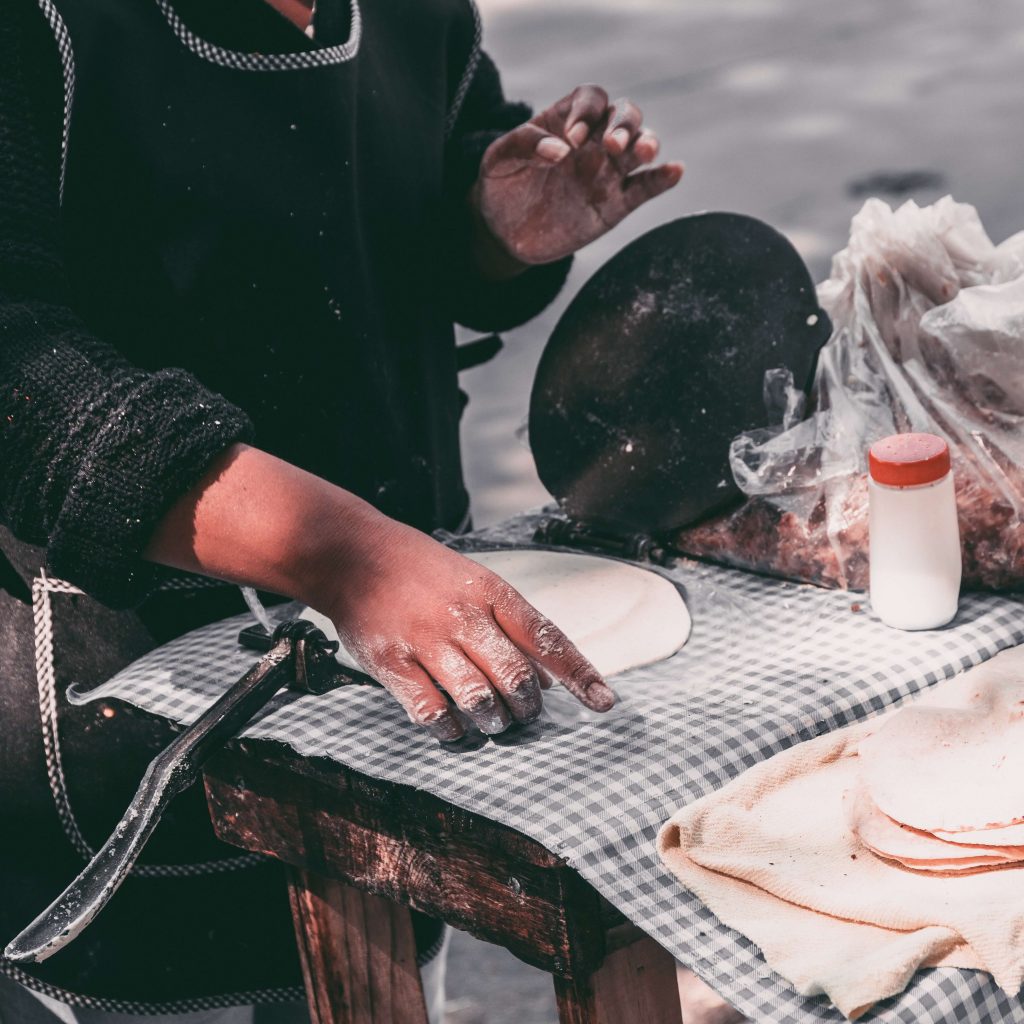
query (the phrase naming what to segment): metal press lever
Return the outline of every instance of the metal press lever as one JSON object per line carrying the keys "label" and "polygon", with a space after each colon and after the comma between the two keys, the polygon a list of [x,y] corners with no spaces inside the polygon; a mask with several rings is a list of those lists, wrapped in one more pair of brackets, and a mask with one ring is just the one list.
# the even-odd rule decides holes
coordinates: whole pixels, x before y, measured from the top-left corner
{"label": "metal press lever", "polygon": [[333,656],[338,648],[337,642],[329,642],[320,630],[305,620],[291,620],[276,627],[270,652],[149,764],[132,802],[111,836],[66,890],[4,949],[4,958],[15,963],[42,962],[70,942],[93,921],[126,878],[171,800],[198,779],[203,765],[224,742],[235,735],[282,688],[288,685],[318,695],[336,687],[344,679]]}

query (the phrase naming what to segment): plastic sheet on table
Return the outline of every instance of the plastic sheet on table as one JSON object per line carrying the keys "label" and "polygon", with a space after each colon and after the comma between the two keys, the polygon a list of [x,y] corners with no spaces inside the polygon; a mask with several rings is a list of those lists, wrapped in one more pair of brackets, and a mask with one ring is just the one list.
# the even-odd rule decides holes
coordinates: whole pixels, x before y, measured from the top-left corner
{"label": "plastic sheet on table", "polygon": [[[676,679],[680,690],[704,694],[721,681],[721,645],[723,636],[735,637],[737,665],[745,659],[756,661],[763,649],[771,647],[776,640],[768,634],[775,628],[765,615],[762,591],[769,590],[793,624],[794,644],[809,644],[828,618],[850,615],[850,603],[842,600],[823,606],[814,589],[776,580],[757,581],[723,568],[684,558],[671,567],[643,566],[670,580],[680,589],[693,622],[692,634],[680,652],[668,660],[622,672],[608,680],[619,701],[610,713],[600,714],[588,710],[563,688],[557,686],[546,693],[543,718],[563,727],[632,715],[653,693],[662,693],[668,677]],[[554,506],[463,537],[440,532],[434,536],[461,551],[481,551],[512,547],[535,547],[534,532],[543,520],[560,514]],[[572,548],[544,544],[545,550],[579,553]]]}
{"label": "plastic sheet on table", "polygon": [[745,569],[832,587],[866,589],[868,565],[866,454],[871,443],[894,432],[932,432],[945,438],[952,449],[963,548],[965,585],[1004,590],[1024,583],[1024,232],[994,246],[985,232],[974,208],[947,198],[925,209],[910,201],[894,211],[878,199],[869,200],[853,220],[848,247],[834,258],[830,278],[818,287],[819,299],[835,328],[820,357],[808,417],[804,419],[800,393],[782,370],[767,377],[764,395],[773,427],[752,431],[735,439],[730,452],[733,475],[748,500],[737,510],[683,532],[675,541],[680,550]]}

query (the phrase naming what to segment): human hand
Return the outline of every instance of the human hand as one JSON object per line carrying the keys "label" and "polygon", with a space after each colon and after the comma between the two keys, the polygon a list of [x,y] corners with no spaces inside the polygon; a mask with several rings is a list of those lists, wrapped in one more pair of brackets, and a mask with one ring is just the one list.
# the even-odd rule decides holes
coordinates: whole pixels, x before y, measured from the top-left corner
{"label": "human hand", "polygon": [[348,651],[398,699],[413,720],[444,741],[458,739],[464,731],[445,694],[486,733],[499,733],[513,721],[528,722],[540,715],[542,690],[556,678],[589,709],[606,712],[615,700],[599,674],[563,634],[496,575],[417,531],[392,520],[355,495],[258,449],[236,444],[212,461],[205,476],[175,503],[157,527],[146,550],[146,557],[161,564],[287,595],[331,617]]}
{"label": "human hand", "polygon": [[615,698],[596,671],[561,631],[495,574],[419,532],[376,513],[368,529],[363,530],[358,547],[350,546],[343,562],[328,577],[336,583],[313,605],[333,620],[343,642],[363,667],[400,702],[413,722],[427,728],[439,741],[454,741],[463,735],[463,728],[448,698],[485,734],[501,733],[513,722],[531,722],[542,712],[542,689],[550,688],[554,676],[589,709],[607,711]]}
{"label": "human hand", "polygon": [[480,231],[486,232],[509,256],[524,265],[549,263],[571,254],[610,230],[640,205],[674,187],[682,177],[683,165],[674,162],[650,167],[660,151],[657,135],[643,127],[643,115],[637,106],[625,98],[610,105],[606,91],[596,86],[584,84],[525,124],[496,140],[487,150],[470,201]]}

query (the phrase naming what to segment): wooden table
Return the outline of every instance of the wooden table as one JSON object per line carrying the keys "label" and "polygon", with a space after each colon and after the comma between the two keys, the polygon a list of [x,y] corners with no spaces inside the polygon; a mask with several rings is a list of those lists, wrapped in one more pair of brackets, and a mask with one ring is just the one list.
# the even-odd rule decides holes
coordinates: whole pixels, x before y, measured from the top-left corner
{"label": "wooden table", "polygon": [[313,1024],[427,1024],[426,1009],[417,967],[409,908],[414,908],[510,950],[516,957],[553,975],[561,1024],[680,1024],[680,1010],[674,958],[623,918],[565,862],[523,834],[410,787],[378,781],[324,759],[303,758],[275,743],[236,741],[212,760],[204,774],[208,801],[217,834],[228,843],[277,858],[287,866],[291,903]]}

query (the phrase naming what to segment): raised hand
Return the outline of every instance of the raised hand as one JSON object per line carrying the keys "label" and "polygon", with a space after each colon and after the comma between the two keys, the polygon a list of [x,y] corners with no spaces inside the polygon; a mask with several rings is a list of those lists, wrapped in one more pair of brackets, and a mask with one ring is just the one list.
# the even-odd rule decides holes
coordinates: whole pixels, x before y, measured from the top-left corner
{"label": "raised hand", "polygon": [[525,124],[496,140],[487,150],[471,199],[479,224],[509,256],[523,264],[545,264],[571,254],[610,230],[639,206],[678,184],[684,169],[678,162],[651,166],[659,153],[658,136],[644,127],[641,110],[626,98],[609,104],[607,93],[598,86],[584,84]]}

